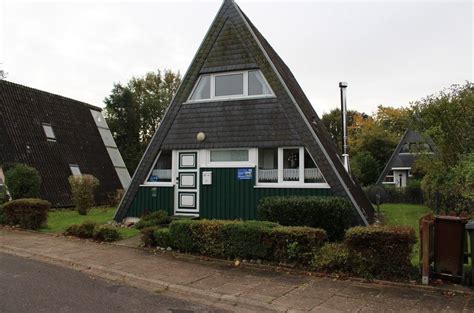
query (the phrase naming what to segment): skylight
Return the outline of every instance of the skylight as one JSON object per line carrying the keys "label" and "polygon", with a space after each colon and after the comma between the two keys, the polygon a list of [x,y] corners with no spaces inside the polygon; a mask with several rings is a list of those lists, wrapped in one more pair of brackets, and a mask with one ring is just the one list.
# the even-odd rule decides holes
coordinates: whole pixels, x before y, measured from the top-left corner
{"label": "skylight", "polygon": [[45,123],[42,124],[47,140],[50,141],[56,141],[56,137],[53,129],[51,124]]}

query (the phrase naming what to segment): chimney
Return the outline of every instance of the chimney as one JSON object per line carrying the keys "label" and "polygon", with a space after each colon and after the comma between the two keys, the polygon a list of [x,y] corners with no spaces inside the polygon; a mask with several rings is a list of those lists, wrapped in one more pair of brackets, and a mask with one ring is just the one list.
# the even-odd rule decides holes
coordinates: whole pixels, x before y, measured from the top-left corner
{"label": "chimney", "polygon": [[347,114],[346,93],[346,89],[348,85],[347,82],[339,82],[340,91],[341,99],[341,108],[342,130],[342,159],[344,167],[349,174],[350,174],[349,156],[348,151],[348,143],[347,120]]}

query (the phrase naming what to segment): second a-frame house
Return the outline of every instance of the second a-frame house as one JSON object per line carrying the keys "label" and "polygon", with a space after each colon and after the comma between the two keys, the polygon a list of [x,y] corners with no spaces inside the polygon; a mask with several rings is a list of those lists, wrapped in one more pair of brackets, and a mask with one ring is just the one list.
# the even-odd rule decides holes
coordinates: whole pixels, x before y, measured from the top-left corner
{"label": "second a-frame house", "polygon": [[270,196],[305,195],[332,195],[344,197],[352,203],[354,210],[354,223],[364,225],[371,223],[373,219],[373,208],[358,185],[354,183],[344,168],[329,134],[289,69],[261,34],[232,0],[225,0],[207,33],[161,123],[146,151],[133,177],[132,182],[115,214],[115,220],[120,221],[129,216],[140,216],[147,212],[166,209],[171,215],[186,215],[224,219],[255,219],[259,199]]}
{"label": "second a-frame house", "polygon": [[407,184],[412,178],[411,170],[417,158],[422,154],[435,154],[435,146],[431,138],[422,136],[417,132],[408,128],[403,135],[381,174],[378,179],[377,184],[380,184],[402,188],[407,186]]}

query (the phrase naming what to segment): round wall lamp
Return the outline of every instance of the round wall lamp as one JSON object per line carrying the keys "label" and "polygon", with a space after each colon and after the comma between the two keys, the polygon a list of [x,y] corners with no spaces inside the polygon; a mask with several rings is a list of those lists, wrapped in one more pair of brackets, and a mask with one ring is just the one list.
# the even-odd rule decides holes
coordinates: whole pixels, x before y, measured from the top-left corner
{"label": "round wall lamp", "polygon": [[198,142],[203,142],[206,138],[206,136],[204,132],[199,132],[198,134],[197,132],[196,138]]}

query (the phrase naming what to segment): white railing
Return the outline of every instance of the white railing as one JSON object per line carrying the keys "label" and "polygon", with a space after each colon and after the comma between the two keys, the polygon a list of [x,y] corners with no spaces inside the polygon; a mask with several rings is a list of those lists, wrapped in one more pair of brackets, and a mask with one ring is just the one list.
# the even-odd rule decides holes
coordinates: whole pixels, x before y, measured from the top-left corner
{"label": "white railing", "polygon": [[[270,169],[264,170],[260,169],[258,173],[259,178],[259,182],[278,182],[278,169]],[[308,168],[304,170],[304,175],[305,179],[310,180],[324,181],[322,174],[318,168]],[[283,181],[299,181],[299,169],[283,169]]]}

